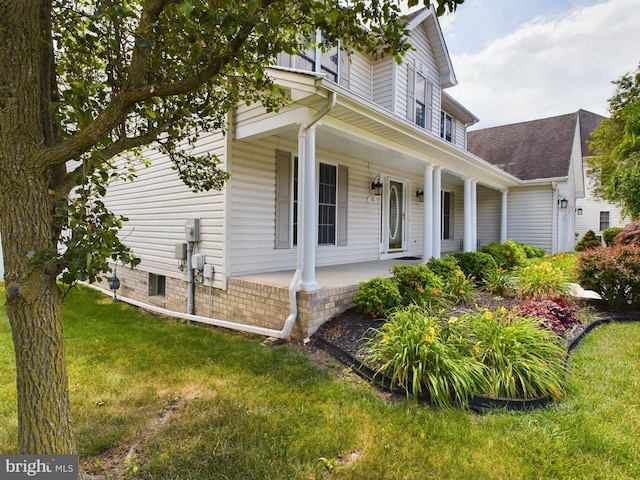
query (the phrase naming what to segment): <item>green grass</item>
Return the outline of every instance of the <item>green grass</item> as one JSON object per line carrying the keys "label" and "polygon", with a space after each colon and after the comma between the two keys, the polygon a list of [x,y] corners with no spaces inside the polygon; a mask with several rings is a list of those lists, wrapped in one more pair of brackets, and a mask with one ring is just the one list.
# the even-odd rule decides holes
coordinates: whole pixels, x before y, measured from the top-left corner
{"label": "green grass", "polygon": [[[478,415],[457,409],[441,410],[402,399],[389,400],[352,375],[340,376],[315,368],[304,356],[286,346],[268,348],[259,337],[232,334],[195,325],[178,324],[143,314],[123,304],[114,304],[93,291],[81,289],[71,292],[64,311],[73,416],[78,445],[82,458],[90,460],[109,448],[134,440],[177,396],[191,400],[171,418],[168,424],[142,444],[144,461],[136,479],[322,479],[327,469],[333,469],[328,479],[640,479],[640,404],[638,399],[640,362],[640,323],[604,325],[593,331],[573,354],[565,401],[547,408],[529,412],[500,412]],[[0,306],[0,454],[14,453],[16,439],[14,365],[10,331],[4,312]],[[352,462],[342,466],[339,459],[351,455]]]}

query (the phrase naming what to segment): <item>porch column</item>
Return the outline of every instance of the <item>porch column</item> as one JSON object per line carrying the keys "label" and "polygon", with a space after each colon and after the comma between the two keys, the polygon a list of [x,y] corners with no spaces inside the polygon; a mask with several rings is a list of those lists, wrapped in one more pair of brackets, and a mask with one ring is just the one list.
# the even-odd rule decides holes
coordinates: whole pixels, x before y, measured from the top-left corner
{"label": "porch column", "polygon": [[472,246],[473,239],[472,230],[473,215],[472,212],[472,182],[471,178],[464,178],[464,208],[463,215],[464,219],[463,240],[463,252],[469,252],[473,251]]}
{"label": "porch column", "polygon": [[313,291],[321,288],[315,279],[316,261],[315,257],[317,238],[317,212],[316,171],[315,140],[316,126],[310,126],[304,135],[302,158],[299,159],[299,164],[302,168],[302,193],[301,197],[303,201],[302,212],[303,221],[302,232],[302,239],[298,238],[298,248],[302,248],[302,253],[303,268],[300,289],[304,291]]}
{"label": "porch column", "polygon": [[423,236],[423,250],[422,261],[426,263],[433,255],[433,237],[432,233],[433,229],[433,220],[434,216],[433,205],[433,173],[434,169],[432,165],[426,165],[424,172],[424,178],[423,197],[424,201]]}
{"label": "porch column", "polygon": [[501,213],[500,236],[500,243],[504,243],[507,239],[507,199],[508,191],[506,190],[501,192]]}
{"label": "porch column", "polygon": [[472,215],[472,251],[477,251],[478,247],[477,224],[477,180],[473,179],[471,183],[471,195],[472,207],[471,211]]}
{"label": "porch column", "polygon": [[433,245],[432,256],[436,258],[441,258],[441,224],[442,220],[441,205],[441,166],[435,166],[433,173],[433,196],[432,194],[433,202],[433,226],[432,233]]}

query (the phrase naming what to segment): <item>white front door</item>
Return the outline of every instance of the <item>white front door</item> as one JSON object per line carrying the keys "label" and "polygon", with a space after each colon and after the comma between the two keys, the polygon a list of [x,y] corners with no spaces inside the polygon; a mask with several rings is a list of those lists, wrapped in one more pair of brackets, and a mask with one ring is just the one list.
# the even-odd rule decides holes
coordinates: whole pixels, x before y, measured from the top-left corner
{"label": "white front door", "polygon": [[383,248],[383,253],[390,254],[406,252],[407,227],[406,222],[407,214],[407,186],[405,182],[401,180],[392,178],[387,178],[385,182],[384,195],[384,206],[382,218]]}

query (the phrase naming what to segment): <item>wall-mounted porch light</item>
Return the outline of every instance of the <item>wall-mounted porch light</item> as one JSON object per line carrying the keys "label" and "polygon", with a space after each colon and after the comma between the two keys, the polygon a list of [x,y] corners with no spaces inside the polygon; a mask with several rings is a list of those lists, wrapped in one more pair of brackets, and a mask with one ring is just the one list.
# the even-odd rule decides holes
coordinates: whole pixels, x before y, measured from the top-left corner
{"label": "wall-mounted porch light", "polygon": [[566,198],[562,198],[558,200],[558,204],[559,204],[561,209],[564,209],[568,208],[568,203],[569,203],[567,199]]}
{"label": "wall-mounted porch light", "polygon": [[575,213],[580,216],[583,214],[583,209],[582,207],[578,207],[577,209],[576,207]]}
{"label": "wall-mounted porch light", "polygon": [[424,201],[424,191],[422,186],[418,188],[416,192],[416,196],[418,200],[418,202],[423,203]]}
{"label": "wall-mounted porch light", "polygon": [[374,194],[378,196],[382,194],[382,191],[383,185],[380,180],[380,176],[376,176],[372,182],[371,184],[371,188]]}

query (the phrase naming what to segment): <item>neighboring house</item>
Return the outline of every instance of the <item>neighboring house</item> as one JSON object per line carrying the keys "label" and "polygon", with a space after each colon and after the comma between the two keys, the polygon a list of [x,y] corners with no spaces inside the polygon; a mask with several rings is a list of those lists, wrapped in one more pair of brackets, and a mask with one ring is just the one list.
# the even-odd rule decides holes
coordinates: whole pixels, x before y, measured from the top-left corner
{"label": "neighboring house", "polygon": [[585,173],[586,197],[576,200],[576,213],[575,233],[576,243],[588,230],[592,230],[602,241],[602,232],[608,228],[613,227],[623,227],[630,221],[621,214],[621,208],[604,200],[595,197],[593,193],[593,182],[586,174],[587,167],[585,164]]}
{"label": "neighboring house", "polygon": [[[432,9],[424,9],[407,17],[413,47],[399,66],[390,57],[378,60],[358,51],[348,56],[339,48],[325,54],[315,49],[293,57],[283,54],[269,74],[289,93],[291,105],[277,113],[267,113],[260,105],[242,106],[229,114],[229,134],[213,132],[200,140],[197,149],[215,151],[232,177],[221,192],[191,194],[170,169],[169,159],[151,154],[152,166],[141,170],[135,183],[112,186],[106,201],[115,212],[130,218],[121,235],[142,260],[136,271],[118,267],[122,295],[176,311],[187,312],[279,329],[289,314],[297,317],[293,335],[304,338],[314,333],[323,321],[352,305],[357,282],[344,286],[339,275],[324,285],[317,281],[316,269],[339,265],[345,273],[350,265],[406,258],[426,259],[451,252],[476,250],[478,242],[506,240],[507,225],[506,204],[507,192],[523,184],[518,178],[466,151],[467,127],[478,120],[444,91],[457,83],[438,20]],[[198,282],[190,296],[185,276],[177,267],[185,238],[185,221],[199,218],[199,229],[188,244],[209,266],[198,266]],[[286,286],[269,280],[269,273],[285,271],[298,300],[291,301]],[[292,276],[297,267],[302,276],[299,285]],[[299,209],[305,225],[297,225]]]}
{"label": "neighboring house", "polygon": [[468,132],[468,150],[520,179],[520,185],[508,191],[508,238],[540,247],[551,253],[572,251],[576,242],[578,199],[585,197],[585,183],[583,170],[584,158],[588,156],[587,142],[591,133],[604,117],[582,110],[574,113]]}

